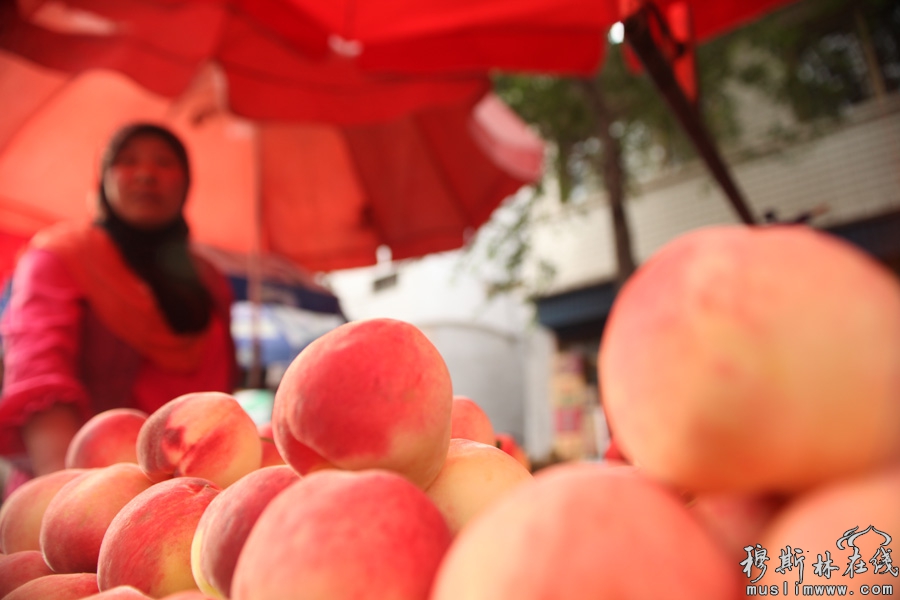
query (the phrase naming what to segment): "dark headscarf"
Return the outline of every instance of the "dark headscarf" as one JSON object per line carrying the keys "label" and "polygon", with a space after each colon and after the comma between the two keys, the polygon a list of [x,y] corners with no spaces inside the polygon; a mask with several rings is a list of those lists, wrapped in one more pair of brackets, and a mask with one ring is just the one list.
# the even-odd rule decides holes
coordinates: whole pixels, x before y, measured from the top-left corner
{"label": "dark headscarf", "polygon": [[173,221],[151,229],[136,228],[119,217],[108,201],[104,189],[104,181],[107,172],[126,143],[138,136],[153,136],[163,141],[172,148],[184,170],[188,185],[190,184],[190,169],[186,149],[180,140],[169,130],[152,124],[139,123],[122,128],[109,143],[102,161],[99,199],[101,207],[101,215],[97,223],[105,229],[122,254],[126,262],[138,276],[147,283],[168,323],[175,332],[184,334],[200,332],[208,325],[213,304],[211,295],[201,280],[190,253],[188,244],[189,228],[181,212]]}

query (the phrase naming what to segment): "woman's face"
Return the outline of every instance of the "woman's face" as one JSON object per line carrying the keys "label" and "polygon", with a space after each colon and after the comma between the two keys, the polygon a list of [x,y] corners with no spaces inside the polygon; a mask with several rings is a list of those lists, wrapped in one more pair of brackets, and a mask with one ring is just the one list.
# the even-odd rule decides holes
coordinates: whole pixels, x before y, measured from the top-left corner
{"label": "woman's face", "polygon": [[150,229],[172,222],[180,214],[187,192],[187,174],[173,149],[164,140],[152,135],[137,135],[125,143],[105,174],[103,185],[108,202],[117,215],[127,223],[137,228]]}

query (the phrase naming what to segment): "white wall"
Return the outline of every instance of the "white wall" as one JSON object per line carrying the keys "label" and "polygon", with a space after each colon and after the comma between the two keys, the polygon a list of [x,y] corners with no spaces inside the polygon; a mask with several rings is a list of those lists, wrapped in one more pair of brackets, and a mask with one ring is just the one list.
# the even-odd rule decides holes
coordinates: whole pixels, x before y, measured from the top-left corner
{"label": "white wall", "polygon": [[[900,95],[896,94],[882,102],[874,101],[857,108],[834,133],[779,153],[752,160],[727,159],[732,165],[732,173],[755,214],[761,217],[766,210],[775,208],[780,219],[788,219],[820,206],[826,207],[826,212],[812,221],[814,225],[824,227],[845,223],[900,209]],[[701,165],[696,165],[679,173],[657,179],[635,190],[625,203],[636,260],[641,263],[667,242],[685,232],[702,226],[739,222],[721,191]],[[613,278],[615,266],[610,212],[603,196],[598,194],[578,209],[561,209],[558,202],[547,201],[541,209],[541,227],[534,233],[535,259],[547,260],[557,268],[557,274],[548,294],[584,286]]]}

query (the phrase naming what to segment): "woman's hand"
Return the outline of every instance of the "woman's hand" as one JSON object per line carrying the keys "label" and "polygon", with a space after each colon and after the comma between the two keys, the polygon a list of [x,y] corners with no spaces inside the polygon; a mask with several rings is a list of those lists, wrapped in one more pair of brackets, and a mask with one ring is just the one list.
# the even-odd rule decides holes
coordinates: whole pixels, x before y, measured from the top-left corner
{"label": "woman's hand", "polygon": [[35,476],[40,476],[64,468],[65,457],[69,444],[81,425],[81,420],[73,407],[68,404],[56,403],[48,410],[33,414],[22,430],[24,442],[32,467]]}

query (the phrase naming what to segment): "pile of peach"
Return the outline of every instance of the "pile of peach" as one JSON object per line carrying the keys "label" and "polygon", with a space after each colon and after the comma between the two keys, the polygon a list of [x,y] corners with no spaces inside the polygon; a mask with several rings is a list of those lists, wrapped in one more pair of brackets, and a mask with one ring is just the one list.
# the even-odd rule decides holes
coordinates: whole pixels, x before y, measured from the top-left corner
{"label": "pile of peach", "polygon": [[258,428],[232,396],[201,392],[174,399],[152,415],[121,409],[102,413],[84,425],[70,446],[65,470],[31,480],[16,490],[0,508],[0,600],[136,599],[377,600],[683,599],[733,600],[753,591],[794,593],[796,584],[842,583],[882,590],[899,582],[890,557],[890,536],[900,533],[900,282],[865,254],[824,234],[797,225],[762,228],[713,227],[686,234],[658,251],[622,288],[611,313],[598,356],[601,396],[616,444],[628,461],[568,462],[531,474],[527,458],[511,437],[497,432],[475,401],[455,394],[443,358],[420,330],[402,321],[378,319],[349,323],[317,339],[294,360],[277,391],[271,425]]}

